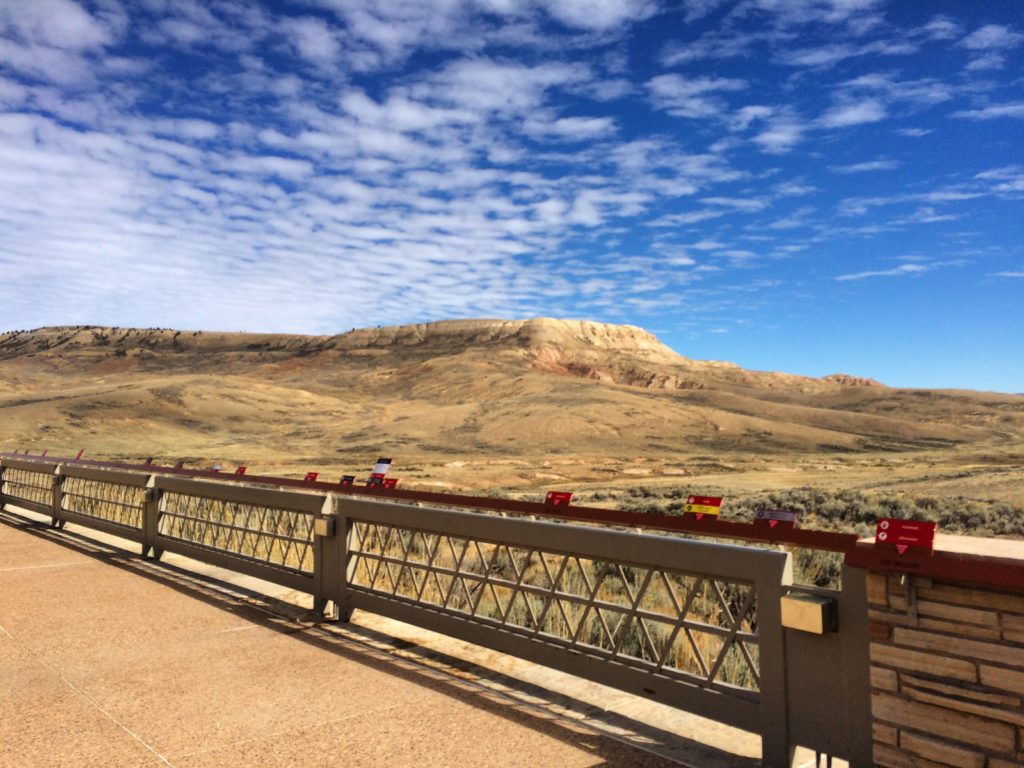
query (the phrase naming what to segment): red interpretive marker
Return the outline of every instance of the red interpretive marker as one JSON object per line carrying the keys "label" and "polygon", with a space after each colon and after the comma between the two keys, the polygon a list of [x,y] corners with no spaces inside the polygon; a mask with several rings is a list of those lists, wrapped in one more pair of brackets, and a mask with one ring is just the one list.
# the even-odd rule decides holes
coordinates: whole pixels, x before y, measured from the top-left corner
{"label": "red interpretive marker", "polygon": [[899,555],[903,555],[909,548],[923,549],[930,552],[934,549],[934,541],[938,523],[887,518],[879,521],[876,528],[876,545],[894,546]]}
{"label": "red interpretive marker", "polygon": [[352,486],[355,480],[355,475],[343,475],[340,479],[339,484],[343,486]]}
{"label": "red interpretive marker", "polygon": [[76,461],[81,460],[82,457],[85,451],[85,449],[80,449],[75,458]]}
{"label": "red interpretive marker", "polygon": [[398,478],[384,478],[383,481],[383,488],[386,490],[394,488],[398,482]]}
{"label": "red interpretive marker", "polygon": [[798,513],[795,511],[781,510],[757,510],[755,518],[755,523],[760,524],[766,524],[773,529],[780,526],[783,528],[790,528],[794,527]]}
{"label": "red interpretive marker", "polygon": [[41,454],[41,456],[45,457],[48,453],[48,449],[44,449]]}
{"label": "red interpretive marker", "polygon": [[319,476],[319,472],[307,472],[304,478],[304,482],[315,482]]}
{"label": "red interpretive marker", "polygon": [[572,492],[558,492],[552,491],[547,493],[545,500],[545,505],[550,508],[567,507],[570,505],[573,494]]}
{"label": "red interpretive marker", "polygon": [[694,514],[698,520],[702,519],[705,514],[716,516],[720,514],[723,498],[719,497],[689,496],[684,507],[684,513],[690,514]]}
{"label": "red interpretive marker", "polygon": [[247,470],[247,466],[242,465],[244,466],[240,466],[236,467],[236,469],[234,473],[236,475],[245,475],[245,474]]}

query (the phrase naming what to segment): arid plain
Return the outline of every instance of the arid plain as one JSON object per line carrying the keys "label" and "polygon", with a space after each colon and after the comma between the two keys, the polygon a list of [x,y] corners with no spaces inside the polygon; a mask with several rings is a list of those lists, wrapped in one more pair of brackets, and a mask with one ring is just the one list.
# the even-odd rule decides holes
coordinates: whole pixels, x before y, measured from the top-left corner
{"label": "arid plain", "polygon": [[342,474],[365,475],[378,455],[392,456],[401,487],[505,493],[536,499],[546,490],[572,490],[591,503],[616,503],[624,494],[671,497],[679,492],[722,492],[728,497],[800,489],[978,501],[1024,516],[1024,397],[1010,394],[893,388],[847,373],[818,379],[787,374],[748,371],[730,363],[692,360],[679,355],[639,328],[578,321],[536,319],[524,321],[471,320],[357,330],[334,336],[300,336],[94,327],[52,328],[0,334],[0,447],[68,456],[84,448],[89,457],[124,460],[186,461],[189,467],[246,465],[252,473],[298,476],[312,470],[331,480]]}

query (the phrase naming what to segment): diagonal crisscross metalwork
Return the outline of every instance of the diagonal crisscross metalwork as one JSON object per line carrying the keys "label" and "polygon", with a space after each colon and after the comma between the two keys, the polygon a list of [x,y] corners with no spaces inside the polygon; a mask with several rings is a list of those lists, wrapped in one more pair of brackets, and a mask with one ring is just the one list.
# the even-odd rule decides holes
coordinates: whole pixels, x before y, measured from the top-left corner
{"label": "diagonal crisscross metalwork", "polygon": [[68,511],[104,520],[119,525],[135,529],[142,529],[142,512],[145,499],[145,488],[76,477],[66,477],[61,487],[61,507]]}
{"label": "diagonal crisscross metalwork", "polygon": [[159,531],[162,536],[213,549],[286,570],[302,573],[313,573],[313,515],[293,510],[203,497],[174,492],[163,494],[159,520]]}
{"label": "diagonal crisscross metalwork", "polygon": [[52,504],[53,473],[44,473],[8,467],[4,467],[3,473],[2,494],[17,499],[43,504]]}
{"label": "diagonal crisscross metalwork", "polygon": [[353,566],[350,588],[436,609],[467,621],[481,623],[596,657],[723,691],[755,693],[759,690],[756,620],[757,593],[752,583],[623,562],[590,559],[574,553],[546,551],[543,547],[516,545],[382,523],[354,520],[349,552]]}

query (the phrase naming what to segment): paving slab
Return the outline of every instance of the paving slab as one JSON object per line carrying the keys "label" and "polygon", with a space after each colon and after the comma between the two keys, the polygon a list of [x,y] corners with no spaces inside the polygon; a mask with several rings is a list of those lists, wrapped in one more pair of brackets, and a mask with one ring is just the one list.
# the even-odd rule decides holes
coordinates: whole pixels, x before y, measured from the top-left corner
{"label": "paving slab", "polygon": [[[154,564],[108,544],[94,544],[71,533],[24,525],[3,513],[0,524],[0,766],[109,765],[229,766],[233,765],[476,766],[673,766],[682,762],[644,747],[636,733],[600,732],[565,706],[550,706],[543,695],[510,697],[500,684],[486,689],[479,684],[489,673],[452,674],[459,667],[425,664],[407,649],[391,646],[371,628],[331,629],[303,619],[302,610],[275,612],[273,602],[178,571],[173,564]],[[721,756],[720,765],[751,766],[749,758]]]}

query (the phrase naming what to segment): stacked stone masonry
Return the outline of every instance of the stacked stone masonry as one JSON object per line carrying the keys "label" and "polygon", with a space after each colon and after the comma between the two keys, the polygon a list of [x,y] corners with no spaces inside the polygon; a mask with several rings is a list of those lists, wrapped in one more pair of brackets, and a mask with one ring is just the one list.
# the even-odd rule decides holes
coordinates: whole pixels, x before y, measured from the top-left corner
{"label": "stacked stone masonry", "polygon": [[942,583],[917,577],[871,573],[868,577],[872,700],[875,763],[886,768],[1010,768],[1024,765],[1024,595]]}

